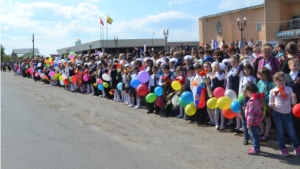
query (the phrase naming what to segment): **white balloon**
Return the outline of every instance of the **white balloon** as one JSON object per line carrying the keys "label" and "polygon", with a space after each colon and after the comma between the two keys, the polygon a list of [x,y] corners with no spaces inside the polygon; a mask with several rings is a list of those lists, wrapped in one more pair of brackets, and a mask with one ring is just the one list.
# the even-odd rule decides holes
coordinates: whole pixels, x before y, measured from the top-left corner
{"label": "white balloon", "polygon": [[237,100],[237,96],[235,92],[233,90],[229,89],[228,88],[225,92],[225,96],[230,98],[232,101]]}
{"label": "white balloon", "polygon": [[64,74],[62,74],[63,81],[65,79],[67,79],[67,76]]}
{"label": "white balloon", "polygon": [[107,74],[103,74],[102,77],[103,80],[106,81],[110,81],[111,79],[111,77]]}
{"label": "white balloon", "polygon": [[196,84],[201,84],[203,82],[203,78],[200,76],[198,76],[194,78],[194,82],[198,83]]}

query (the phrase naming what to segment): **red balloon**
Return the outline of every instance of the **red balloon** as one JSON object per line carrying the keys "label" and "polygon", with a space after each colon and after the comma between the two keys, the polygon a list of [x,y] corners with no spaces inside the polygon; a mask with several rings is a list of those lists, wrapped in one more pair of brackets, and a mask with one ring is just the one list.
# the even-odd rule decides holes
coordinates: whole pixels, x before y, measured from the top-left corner
{"label": "red balloon", "polygon": [[65,85],[68,85],[68,81],[69,83],[68,79],[66,79],[63,81]]}
{"label": "red balloon", "polygon": [[226,110],[223,110],[222,113],[223,114],[225,118],[230,119],[234,118],[236,115],[236,113],[235,113],[230,109]]}
{"label": "red balloon", "polygon": [[294,105],[292,111],[293,115],[299,118],[300,118],[300,103],[297,103],[299,104]]}
{"label": "red balloon", "polygon": [[224,96],[225,95],[225,91],[222,87],[219,87],[215,88],[213,92],[214,96],[214,97],[219,98]]}
{"label": "red balloon", "polygon": [[39,73],[37,71],[35,74],[35,77],[38,77],[39,75]]}
{"label": "red balloon", "polygon": [[74,74],[71,78],[72,79],[72,83],[76,83],[77,78]]}
{"label": "red balloon", "polygon": [[148,86],[145,84],[140,84],[137,88],[137,92],[139,96],[145,96],[149,93]]}
{"label": "red balloon", "polygon": [[103,83],[102,79],[98,78],[97,81],[98,84],[102,84]]}
{"label": "red balloon", "polygon": [[163,96],[159,96],[161,97],[157,97],[156,102],[155,102],[158,107],[162,107],[164,104],[164,100]]}

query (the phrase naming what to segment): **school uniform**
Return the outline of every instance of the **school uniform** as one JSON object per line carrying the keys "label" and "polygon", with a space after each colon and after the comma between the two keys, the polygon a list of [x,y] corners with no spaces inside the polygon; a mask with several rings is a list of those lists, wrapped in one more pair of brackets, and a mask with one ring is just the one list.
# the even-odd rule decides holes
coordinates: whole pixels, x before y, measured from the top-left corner
{"label": "school uniform", "polygon": [[[286,75],[286,86],[290,86],[295,94],[297,95],[297,103],[300,103],[300,71],[296,72],[291,72],[287,74]],[[298,139],[299,141],[300,137],[300,119],[293,115],[293,119],[296,135],[297,133]]]}
{"label": "school uniform", "polygon": [[235,68],[233,68],[228,72],[227,77],[226,85],[226,89],[230,89],[234,91],[238,95],[239,88],[239,84],[242,77],[244,76],[242,70],[239,65],[239,67]]}
{"label": "school uniform", "polygon": [[251,84],[256,84],[257,82],[255,77],[253,76],[245,76],[241,78],[239,86],[239,92],[238,92],[239,94],[242,93],[246,86],[248,84],[253,83]]}
{"label": "school uniform", "polygon": [[[148,87],[148,91],[149,89],[150,93],[154,93],[154,89],[158,86],[160,77],[160,75],[156,74],[152,74],[149,78]],[[148,103],[149,111],[149,113],[153,113],[154,107],[154,103]],[[155,113],[158,114],[160,110],[161,109],[157,106],[155,106]]]}
{"label": "school uniform", "polygon": [[[165,103],[167,103],[168,99],[167,101],[167,95],[173,92],[174,90],[172,89],[170,81],[174,81],[174,76],[172,72],[167,73],[169,74],[164,74],[164,75],[160,77],[159,82],[160,87],[165,82],[167,82],[167,86],[163,86],[164,90],[163,89],[163,94]],[[165,109],[165,116],[168,117],[171,113],[172,115],[172,104],[169,104]],[[165,80],[164,79],[164,78],[167,78]],[[166,80],[168,80],[168,81],[164,81]]]}

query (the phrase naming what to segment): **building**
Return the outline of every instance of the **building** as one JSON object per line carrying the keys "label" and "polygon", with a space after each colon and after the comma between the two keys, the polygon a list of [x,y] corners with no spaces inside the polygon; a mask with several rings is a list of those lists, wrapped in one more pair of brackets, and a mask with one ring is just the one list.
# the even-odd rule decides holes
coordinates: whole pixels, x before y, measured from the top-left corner
{"label": "building", "polygon": [[[67,54],[71,52],[72,51],[83,54],[93,53],[98,50],[101,51],[103,50],[101,46],[105,47],[104,48],[105,53],[113,54],[118,53],[128,53],[133,51],[135,47],[139,47],[138,48],[143,50],[144,49],[144,45],[146,45],[147,50],[152,48],[157,51],[163,50],[165,47],[165,39],[118,39],[117,44],[116,44],[114,40],[107,40],[101,41],[99,40],[68,47],[57,49],[57,53],[60,55]],[[180,42],[168,42],[167,45],[168,46],[168,50],[173,49],[178,50],[181,45],[185,45],[186,42],[190,47],[198,47],[199,43],[199,41],[182,41]]]}
{"label": "building", "polygon": [[[290,41],[300,42],[300,0],[265,0],[263,4],[216,14],[202,17],[199,20],[199,29],[200,43],[210,43],[211,40],[215,40],[219,42],[219,43],[224,40],[227,45],[233,41],[241,40],[241,37],[245,38],[247,42],[251,39],[256,43],[261,45],[265,43],[270,43],[274,45],[278,43],[286,43]],[[240,18],[241,22],[243,22],[243,18],[246,18],[246,24],[244,27],[244,31],[240,31],[238,25],[237,18]]]}
{"label": "building", "polygon": [[[15,57],[15,56],[22,57],[32,57],[33,55],[32,56],[33,50],[33,48],[28,48],[24,49],[13,49],[12,52],[12,56]],[[34,54],[36,57],[39,53],[39,49],[38,48],[34,48]]]}

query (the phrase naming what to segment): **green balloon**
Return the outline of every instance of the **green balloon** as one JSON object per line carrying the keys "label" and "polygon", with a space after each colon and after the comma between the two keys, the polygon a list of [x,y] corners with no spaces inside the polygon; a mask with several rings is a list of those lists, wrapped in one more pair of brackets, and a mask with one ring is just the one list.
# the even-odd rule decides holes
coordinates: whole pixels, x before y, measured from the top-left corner
{"label": "green balloon", "polygon": [[238,102],[242,102],[242,101],[244,98],[244,96],[242,92],[238,97]]}
{"label": "green balloon", "polygon": [[187,103],[183,102],[181,97],[179,97],[178,100],[180,106],[185,107],[189,104]]}
{"label": "green balloon", "polygon": [[157,96],[153,93],[149,93],[146,97],[147,104],[148,103],[152,103],[156,100]]}
{"label": "green balloon", "polygon": [[72,82],[72,78],[70,76],[69,78],[69,82]]}

